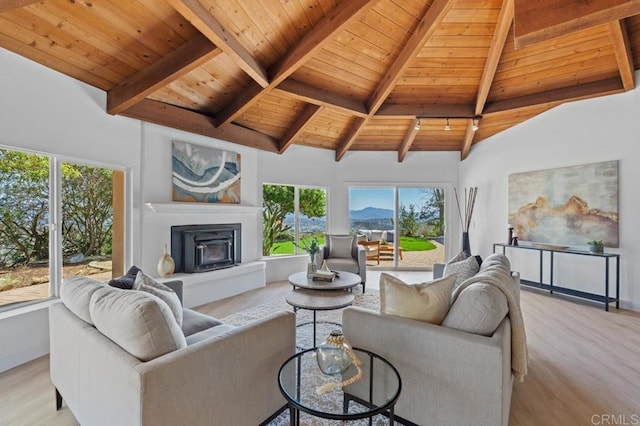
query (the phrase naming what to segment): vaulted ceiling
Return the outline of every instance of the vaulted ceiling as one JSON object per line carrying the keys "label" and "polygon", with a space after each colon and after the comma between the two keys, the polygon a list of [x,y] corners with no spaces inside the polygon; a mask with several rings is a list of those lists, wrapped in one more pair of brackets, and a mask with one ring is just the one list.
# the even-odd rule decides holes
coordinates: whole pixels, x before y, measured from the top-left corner
{"label": "vaulted ceiling", "polygon": [[107,114],[119,114],[278,153],[295,144],[334,150],[337,161],[352,150],[397,151],[401,162],[409,151],[460,151],[464,160],[476,143],[565,102],[622,92],[633,88],[635,64],[640,63],[640,0],[127,0],[0,0],[0,46],[107,92]]}

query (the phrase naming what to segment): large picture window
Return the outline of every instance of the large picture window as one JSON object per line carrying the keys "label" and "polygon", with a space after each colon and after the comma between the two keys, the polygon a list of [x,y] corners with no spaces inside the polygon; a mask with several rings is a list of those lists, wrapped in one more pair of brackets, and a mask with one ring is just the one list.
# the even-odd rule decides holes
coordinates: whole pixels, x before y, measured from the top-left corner
{"label": "large picture window", "polygon": [[30,302],[56,296],[62,278],[71,275],[92,275],[98,279],[105,280],[124,272],[124,171],[67,161],[55,156],[4,149],[0,149],[0,309],[8,309],[24,302]]}
{"label": "large picture window", "polygon": [[263,256],[269,256],[299,254],[304,252],[303,247],[310,242],[313,237],[317,238],[319,244],[323,244],[326,227],[327,196],[326,189],[288,185],[282,185],[264,184],[263,189]]}
{"label": "large picture window", "polygon": [[415,268],[430,268],[435,263],[443,262],[445,251],[444,245],[445,217],[445,190],[441,187],[402,187],[398,186],[376,187],[364,187],[350,186],[349,191],[349,213],[350,231],[371,243],[367,244],[368,251],[367,262],[368,266]]}

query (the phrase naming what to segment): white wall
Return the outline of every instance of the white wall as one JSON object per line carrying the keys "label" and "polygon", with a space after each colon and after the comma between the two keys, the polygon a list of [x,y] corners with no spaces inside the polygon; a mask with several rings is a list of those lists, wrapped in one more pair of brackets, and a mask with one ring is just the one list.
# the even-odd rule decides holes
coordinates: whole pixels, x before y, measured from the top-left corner
{"label": "white wall", "polygon": [[[140,125],[137,121],[105,114],[105,93],[0,48],[0,145],[68,156],[72,160],[86,161],[105,166],[126,169],[131,179],[131,192],[129,201],[134,203],[130,217],[135,223],[140,199],[139,173],[140,155]],[[25,310],[19,315],[3,313],[0,317],[0,372],[26,361],[45,354],[49,352],[47,309],[43,307],[35,310]],[[128,258],[133,259],[139,256],[137,244]],[[134,230],[128,234],[129,240],[138,240],[139,236]]]}
{"label": "white wall", "polygon": [[[627,93],[565,104],[499,134],[473,147],[469,157],[460,164],[460,187],[478,186],[479,190],[474,221],[470,234],[473,251],[485,256],[491,252],[493,242],[506,242],[508,217],[508,174],[613,160],[619,160],[619,188],[620,248],[606,250],[621,254],[621,292],[622,306],[640,311],[640,288],[636,285],[640,272],[640,222],[637,218],[640,202],[636,185],[640,180],[640,126],[640,88]],[[557,284],[603,293],[604,268],[602,260],[565,255],[556,259],[554,279]],[[512,251],[514,267],[521,270],[527,279],[538,280],[537,259],[533,253],[526,257],[523,250]]]}
{"label": "white wall", "polygon": [[[348,185],[353,184],[390,184],[424,186],[443,186],[450,189],[446,196],[452,196],[452,188],[457,184],[459,160],[459,152],[409,152],[403,163],[397,163],[397,152],[382,152],[352,151],[347,153],[340,162],[335,162],[335,152],[327,150],[293,145],[282,155],[262,151],[258,151],[259,174],[257,183],[292,184],[326,187],[328,191],[329,206],[327,220],[327,232],[332,233],[349,233],[348,209]],[[295,263],[278,261],[268,261],[267,272],[267,280],[282,280],[295,270],[299,270],[304,261]],[[459,235],[459,226],[454,211],[446,211],[448,235],[453,236]],[[446,249],[452,252],[459,248],[458,238],[454,237]]]}

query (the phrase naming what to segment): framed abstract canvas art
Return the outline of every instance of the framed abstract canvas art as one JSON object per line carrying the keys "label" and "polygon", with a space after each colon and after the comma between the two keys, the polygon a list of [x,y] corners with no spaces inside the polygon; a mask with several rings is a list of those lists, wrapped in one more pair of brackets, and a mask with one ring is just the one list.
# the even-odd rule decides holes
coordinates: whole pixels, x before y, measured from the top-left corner
{"label": "framed abstract canvas art", "polygon": [[607,247],[619,247],[618,198],[618,160],[590,164],[513,174],[509,176],[509,221],[520,241],[572,245],[586,245],[589,240],[602,240]]}
{"label": "framed abstract canvas art", "polygon": [[239,204],[241,200],[241,156],[237,153],[204,146],[176,141],[172,142],[172,187],[173,201],[213,203],[224,203]]}

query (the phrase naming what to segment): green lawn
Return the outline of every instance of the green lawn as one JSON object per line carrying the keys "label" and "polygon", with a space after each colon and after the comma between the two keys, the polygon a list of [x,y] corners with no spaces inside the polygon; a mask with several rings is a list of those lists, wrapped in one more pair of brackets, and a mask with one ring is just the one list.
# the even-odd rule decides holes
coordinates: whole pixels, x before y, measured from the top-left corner
{"label": "green lawn", "polygon": [[435,249],[436,247],[430,240],[414,237],[408,237],[400,236],[400,247],[405,251],[426,251]]}
{"label": "green lawn", "polygon": [[[403,251],[426,251],[435,249],[436,247],[431,241],[420,238],[412,237],[400,237],[400,247],[402,247]],[[272,246],[271,255],[277,255],[294,254],[295,248],[292,241],[288,241],[284,242],[276,243]],[[318,241],[319,245],[324,245],[324,238],[319,238]],[[307,241],[311,241],[308,237]]]}

